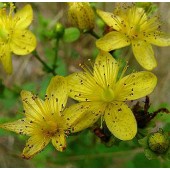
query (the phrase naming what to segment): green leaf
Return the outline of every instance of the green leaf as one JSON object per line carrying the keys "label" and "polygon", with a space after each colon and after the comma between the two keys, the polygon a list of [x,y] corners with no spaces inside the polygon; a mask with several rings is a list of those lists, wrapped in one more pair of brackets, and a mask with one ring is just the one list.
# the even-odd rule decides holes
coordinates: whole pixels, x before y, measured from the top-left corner
{"label": "green leaf", "polygon": [[166,154],[162,156],[163,158],[169,161],[170,161],[170,148],[169,148]]}
{"label": "green leaf", "polygon": [[159,168],[161,166],[160,163],[159,159],[153,160],[148,160],[143,153],[138,153],[133,160],[131,160],[134,164],[135,168]]}
{"label": "green leaf", "polygon": [[63,38],[64,42],[70,43],[75,41],[79,39],[80,35],[80,33],[79,29],[74,27],[69,27],[71,28],[66,28],[64,34]]}
{"label": "green leaf", "polygon": [[41,85],[39,93],[39,97],[41,97],[44,101],[44,97],[46,93],[46,90],[49,84],[51,79],[53,76],[48,74],[49,75],[45,75],[42,80],[41,83]]}
{"label": "green leaf", "polygon": [[145,152],[145,156],[150,160],[155,159],[157,159],[157,155],[149,149],[145,149],[144,154]]}
{"label": "green leaf", "polygon": [[67,71],[67,67],[65,62],[62,58],[58,57],[57,62],[57,68],[55,70],[58,75],[65,76],[68,74]]}
{"label": "green leaf", "polygon": [[148,137],[147,136],[142,139],[138,140],[138,142],[141,146],[145,147],[148,147],[148,142],[147,144]]}

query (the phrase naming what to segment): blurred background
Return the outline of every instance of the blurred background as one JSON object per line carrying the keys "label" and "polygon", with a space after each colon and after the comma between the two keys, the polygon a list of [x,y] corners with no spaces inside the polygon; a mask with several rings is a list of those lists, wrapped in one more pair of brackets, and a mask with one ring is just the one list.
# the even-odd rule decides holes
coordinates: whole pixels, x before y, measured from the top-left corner
{"label": "blurred background", "polygon": [[[163,161],[162,159],[154,160],[149,161],[145,156],[141,147],[139,147],[136,141],[124,142],[120,142],[119,145],[106,146],[93,134],[91,130],[85,130],[77,135],[68,137],[68,147],[65,152],[61,153],[55,150],[52,145],[48,145],[42,152],[30,160],[23,160],[20,156],[25,144],[27,137],[14,134],[14,133],[0,129],[0,167],[8,168],[13,167],[96,167],[170,167],[170,162]],[[17,56],[13,55],[13,65],[14,71],[11,76],[7,76],[0,65],[0,121],[3,122],[15,120],[22,117],[22,105],[19,93],[22,89],[29,90],[39,94],[40,96],[44,96],[46,88],[48,85],[49,81],[53,75],[45,72],[45,69],[39,61],[31,54],[27,56]],[[38,43],[37,50],[41,58],[50,66],[52,66],[55,51],[53,48],[54,42],[49,38],[51,35],[56,23],[60,22],[66,27],[70,27],[67,18],[67,13],[68,7],[66,3],[57,2],[47,3],[31,3],[34,13],[34,19],[30,29],[33,31],[37,38]],[[58,55],[56,72],[60,75],[65,76],[80,69],[79,64],[86,62],[88,58],[95,59],[98,52],[95,46],[95,38],[88,34],[81,34],[76,41],[72,42],[60,40]],[[158,63],[158,67],[152,71],[158,76],[158,84],[155,90],[150,96],[152,110],[156,110],[160,107],[165,107],[170,108],[170,47],[155,47],[154,48],[156,58]],[[170,3],[166,2],[154,4],[158,6],[158,14],[160,15],[162,23],[162,28],[169,36],[170,32]],[[131,70],[143,70],[135,60],[130,48],[126,48],[118,52],[119,54],[128,60]],[[108,2],[102,3],[91,3],[97,8],[112,12],[115,6],[115,3]],[[95,31],[102,35],[100,28],[102,24],[100,19],[96,17],[96,24]],[[21,8],[28,3],[15,2],[15,4],[19,10]],[[170,124],[167,124],[167,128],[169,128]],[[144,98],[140,100],[144,102]]]}

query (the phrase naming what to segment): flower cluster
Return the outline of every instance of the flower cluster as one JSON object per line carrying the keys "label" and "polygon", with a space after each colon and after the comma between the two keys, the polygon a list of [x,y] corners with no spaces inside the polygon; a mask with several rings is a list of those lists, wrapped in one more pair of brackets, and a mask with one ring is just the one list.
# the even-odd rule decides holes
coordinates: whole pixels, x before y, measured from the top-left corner
{"label": "flower cluster", "polygon": [[[132,110],[128,105],[128,101],[135,100],[146,96],[152,93],[157,83],[157,78],[152,72],[148,71],[133,72],[129,74],[125,74],[127,66],[122,69],[121,61],[114,58],[109,52],[116,49],[131,45],[134,55],[141,66],[150,71],[157,66],[151,44],[162,46],[166,46],[170,45],[170,39],[164,33],[160,31],[160,24],[157,17],[149,17],[143,8],[134,6],[124,8],[119,6],[112,14],[97,9],[97,13],[112,30],[96,41],[99,52],[94,62],[89,59],[88,66],[80,65],[82,71],[76,72],[64,77],[58,75],[53,77],[48,85],[44,99],[42,99],[28,91],[21,91],[21,95],[25,117],[16,121],[2,124],[1,123],[0,128],[8,130],[21,134],[29,136],[28,140],[22,154],[23,158],[29,159],[44,149],[47,144],[51,141],[54,147],[59,151],[64,151],[66,148],[66,138],[71,133],[76,133],[93,126],[96,122],[100,122],[101,128],[104,122],[110,132],[117,138],[124,141],[133,139],[136,135],[138,131],[137,121]],[[36,48],[36,37],[27,29],[33,18],[33,14],[31,6],[27,5],[13,15],[14,6],[11,4],[8,16],[4,8],[0,9],[0,42],[1,46],[0,51],[0,59],[7,73],[12,73],[12,68],[11,53],[19,55],[25,55],[30,53]],[[95,14],[89,3],[74,3],[69,3],[69,18],[73,25],[78,27],[81,30],[94,30]],[[78,102],[67,107],[68,97],[73,99]],[[65,34],[63,30],[61,38]],[[151,137],[150,142],[154,141]]]}

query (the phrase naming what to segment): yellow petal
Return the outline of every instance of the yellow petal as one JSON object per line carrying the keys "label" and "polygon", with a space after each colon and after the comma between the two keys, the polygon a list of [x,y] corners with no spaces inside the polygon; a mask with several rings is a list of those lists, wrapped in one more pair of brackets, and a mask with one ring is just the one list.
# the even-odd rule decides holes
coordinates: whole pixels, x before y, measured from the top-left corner
{"label": "yellow petal", "polygon": [[116,81],[118,72],[119,70],[118,64],[116,60],[114,59],[110,53],[102,51],[101,50],[95,61],[94,68],[94,75],[95,79],[98,84],[102,85],[102,87],[113,87]]}
{"label": "yellow petal", "polygon": [[32,94],[32,93],[28,91],[22,90],[21,92],[21,96],[26,117],[34,120],[43,120],[44,115],[48,112],[45,110],[44,109],[43,104],[44,106],[44,101],[43,101],[37,97],[38,96]]}
{"label": "yellow petal", "polygon": [[1,44],[0,51],[1,55],[0,53],[0,59],[5,70],[8,74],[11,74],[13,70],[12,62],[11,55],[11,51],[8,45],[4,45],[3,47]]}
{"label": "yellow petal", "polygon": [[27,142],[22,154],[22,157],[25,159],[29,159],[31,158],[36,154],[43,150],[45,146],[49,143],[50,139],[51,138],[45,138],[45,137],[38,134],[35,135],[30,137]]}
{"label": "yellow petal", "polygon": [[157,63],[155,59],[154,54],[152,47],[149,43],[139,40],[133,41],[132,44],[132,48],[134,55],[136,58],[139,64],[144,68],[148,70],[150,70],[154,69],[157,65]]}
{"label": "yellow petal", "polygon": [[47,97],[45,98],[49,98],[50,102],[49,103],[51,107],[51,110],[58,112],[62,111],[66,105],[68,96],[67,88],[68,88],[67,84],[67,80],[63,77],[59,76],[56,76],[52,78],[46,92]]}
{"label": "yellow petal", "polygon": [[76,104],[72,105],[64,111],[64,117],[66,121],[67,126],[70,126],[71,128],[71,132],[77,132],[89,127],[93,125],[99,118],[102,115],[105,108],[105,104],[103,104],[100,102],[83,102]]}
{"label": "yellow petal", "polygon": [[129,19],[130,21],[130,25],[133,26],[140,26],[140,28],[141,30],[145,28],[146,26],[146,25],[148,18],[146,14],[144,9],[142,8],[138,8],[134,6],[128,10],[127,13],[124,13],[124,18],[128,19],[125,21],[127,24],[128,26],[129,24],[128,25]]}
{"label": "yellow petal", "polygon": [[28,30],[15,30],[14,35],[13,33],[13,38],[10,40],[12,40],[10,44],[11,48],[12,52],[18,55],[26,55],[32,52],[36,47],[36,39],[33,33]]}
{"label": "yellow petal", "polygon": [[55,148],[59,151],[61,152],[65,150],[66,148],[66,140],[64,132],[62,133],[58,133],[53,137],[52,138],[52,143]]}
{"label": "yellow petal", "polygon": [[167,35],[165,35],[155,36],[151,34],[150,36],[146,37],[145,38],[146,41],[154,45],[161,46],[169,46],[170,44],[170,37]]}
{"label": "yellow petal", "polygon": [[147,95],[151,93],[154,89],[157,83],[157,77],[153,74],[151,72],[143,71],[141,72],[135,73],[129,74],[131,75],[126,76],[118,81],[116,85],[115,92],[116,100],[121,101],[129,100],[133,100],[138,99]]}
{"label": "yellow petal", "polygon": [[1,128],[11,131],[15,132],[19,134],[30,135],[31,131],[32,133],[31,127],[27,119],[25,118],[21,119],[20,119],[16,121],[2,124],[1,123],[0,128]]}
{"label": "yellow petal", "polygon": [[33,11],[31,5],[27,4],[28,5],[25,5],[22,9],[18,10],[14,17],[14,21],[16,22],[15,28],[18,29],[24,29],[28,27],[31,23],[33,19]]}
{"label": "yellow petal", "polygon": [[123,34],[115,31],[111,31],[113,32],[110,32],[103,37],[96,41],[96,46],[100,49],[104,51],[109,51],[121,48],[127,46],[131,44],[130,40]]}
{"label": "yellow petal", "polygon": [[95,101],[99,100],[101,95],[98,93],[97,92],[94,96],[94,91],[98,91],[99,92],[101,91],[100,88],[96,83],[95,79],[94,78],[90,73],[86,72],[77,72],[79,73],[74,73],[68,76],[67,77],[69,93],[69,96],[74,99],[80,101]]}
{"label": "yellow petal", "polygon": [[[94,66],[94,70],[93,72],[89,70],[84,68],[86,72],[83,72],[75,73],[67,77],[69,88],[69,96],[74,99],[80,101],[100,101],[103,95],[103,88],[109,87],[113,87],[115,83],[117,77],[119,66],[118,68],[118,64],[116,61],[109,53],[102,51],[100,51],[100,52],[96,59]],[[94,91],[98,91],[97,92],[94,96]]]}
{"label": "yellow petal", "polygon": [[109,12],[105,12],[101,10],[98,10],[96,11],[98,15],[102,18],[105,23],[112,28],[118,31],[120,30],[119,24],[121,21],[120,17],[115,15],[114,14]]}
{"label": "yellow petal", "polygon": [[130,140],[134,138],[137,132],[137,124],[134,116],[132,112],[125,103],[121,102],[117,102],[111,104],[106,107],[104,118],[107,126],[108,128],[114,136],[121,140]]}

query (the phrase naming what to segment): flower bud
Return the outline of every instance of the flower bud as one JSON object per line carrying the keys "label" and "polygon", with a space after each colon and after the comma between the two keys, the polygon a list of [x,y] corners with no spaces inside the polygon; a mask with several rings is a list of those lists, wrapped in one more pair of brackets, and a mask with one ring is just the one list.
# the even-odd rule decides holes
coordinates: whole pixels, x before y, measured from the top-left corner
{"label": "flower bud", "polygon": [[69,2],[68,5],[69,5],[68,16],[69,21],[72,25],[77,27],[82,30],[90,30],[94,28],[95,16],[92,8],[91,8],[89,3],[87,2]]}
{"label": "flower bud", "polygon": [[149,136],[148,141],[149,148],[153,151],[160,154],[164,153],[168,150],[169,146],[169,142],[168,135],[164,133],[164,132],[160,130],[160,131],[153,133]]}
{"label": "flower bud", "polygon": [[65,29],[63,25],[62,24],[58,22],[57,24],[56,22],[55,29],[55,35],[58,39],[59,38],[63,37]]}
{"label": "flower bud", "polygon": [[157,8],[157,7],[154,3],[150,2],[136,2],[135,5],[140,8],[142,8],[146,11],[145,12],[149,14],[150,13],[152,13],[156,12]]}

